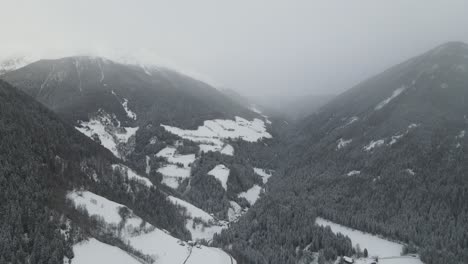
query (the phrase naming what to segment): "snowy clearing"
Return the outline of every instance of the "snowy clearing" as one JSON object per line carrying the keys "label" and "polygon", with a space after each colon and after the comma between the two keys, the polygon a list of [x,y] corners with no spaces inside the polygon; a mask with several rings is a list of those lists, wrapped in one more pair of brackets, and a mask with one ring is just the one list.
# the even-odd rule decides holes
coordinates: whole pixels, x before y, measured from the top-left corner
{"label": "snowy clearing", "polygon": [[[369,253],[369,256],[379,256],[379,263],[393,263],[391,262],[380,262],[381,258],[394,257],[400,257],[403,249],[403,244],[393,242],[377,236],[334,223],[325,219],[318,217],[315,223],[320,226],[324,227],[329,226],[335,234],[340,233],[349,237],[351,240],[353,247],[359,246],[362,250],[367,249]],[[413,262],[416,263],[421,263],[418,258],[413,258],[418,260],[420,262]],[[361,263],[368,263],[366,262],[358,262]],[[367,261],[366,259],[361,261]],[[396,263],[402,263],[401,261]]]}
{"label": "snowy clearing", "polygon": [[77,244],[73,246],[74,257],[72,260],[72,264],[100,264],[104,263],[123,264],[142,264],[120,248],[103,243],[91,237],[90,239]]}
{"label": "snowy clearing", "polygon": [[238,196],[239,197],[245,198],[249,203],[250,205],[254,205],[255,203],[258,199],[262,190],[262,188],[258,185],[254,185],[254,186],[245,192],[240,193]]}
{"label": "snowy clearing", "polygon": [[230,171],[227,167],[221,164],[220,165],[216,165],[212,170],[208,172],[208,175],[214,176],[221,184],[224,189],[227,190],[227,183]]}
{"label": "snowy clearing", "polygon": [[190,177],[190,168],[179,167],[179,166],[172,164],[168,164],[158,169],[157,171],[163,175],[163,179],[161,182],[167,186],[173,188],[173,189],[177,189],[182,181],[185,179]]}
{"label": "snowy clearing", "polygon": [[196,158],[195,154],[180,155],[176,153],[177,149],[174,147],[170,146],[165,148],[158,152],[155,156],[165,158],[169,164],[163,166],[156,171],[160,172],[163,176],[163,180],[161,182],[167,186],[174,189],[178,188],[181,182],[186,178],[190,177],[191,171],[190,165],[194,162]]}
{"label": "snowy clearing", "polygon": [[162,157],[166,158],[169,163],[176,164],[181,164],[185,167],[189,167],[195,160],[195,154],[180,155],[176,154],[176,148],[174,147],[166,147],[160,151],[155,155],[158,157]]}
{"label": "snowy clearing", "polygon": [[263,178],[262,179],[262,180],[264,184],[266,184],[271,176],[272,176],[272,174],[268,172],[264,169],[258,168],[254,168],[254,172]]}
{"label": "snowy clearing", "polygon": [[113,170],[118,170],[125,174],[126,174],[129,179],[134,180],[143,184],[149,187],[153,186],[153,185],[149,179],[141,176],[139,175],[134,171],[128,167],[122,164],[113,164],[112,166]]}
{"label": "snowy clearing", "polygon": [[375,110],[379,110],[381,109],[391,101],[402,93],[406,88],[407,87],[403,86],[393,91],[392,95],[381,102],[375,107]]}
{"label": "snowy clearing", "polygon": [[267,132],[264,121],[257,119],[250,121],[240,117],[236,117],[235,120],[225,120],[217,119],[204,121],[203,126],[199,126],[196,130],[186,130],[161,124],[161,126],[165,128],[165,130],[180,137],[200,144],[200,149],[202,152],[213,151],[218,151],[226,155],[233,155],[234,150],[231,145],[226,145],[225,141],[229,139],[236,140],[243,140],[249,142],[256,142],[264,138],[271,138],[272,136]]}

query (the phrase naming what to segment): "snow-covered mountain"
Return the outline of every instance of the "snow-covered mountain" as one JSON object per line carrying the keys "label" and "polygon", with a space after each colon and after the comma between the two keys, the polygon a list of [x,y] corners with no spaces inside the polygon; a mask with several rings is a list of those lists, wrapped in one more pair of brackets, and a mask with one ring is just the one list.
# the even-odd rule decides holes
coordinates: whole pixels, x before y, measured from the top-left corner
{"label": "snow-covered mountain", "polygon": [[[127,253],[137,250],[139,259],[154,255],[156,259],[166,259],[165,263],[174,263],[171,257],[186,257],[192,253],[191,258],[187,263],[197,263],[195,258],[219,254],[219,263],[232,259],[218,250],[203,246],[195,248],[194,243],[182,242],[190,239],[209,244],[215,234],[228,227],[230,223],[235,221],[252,206],[260,196],[274,168],[270,162],[271,148],[276,144],[271,121],[265,116],[245,106],[206,84],[171,70],[153,66],[123,64],[97,57],[69,57],[56,60],[41,60],[4,74],[2,78],[16,86],[52,110],[81,133],[111,152],[117,161],[110,162],[110,171],[121,175],[149,191],[153,188],[159,189],[168,202],[177,208],[176,212],[183,222],[182,226],[176,224],[171,234],[166,234],[154,225],[137,232],[150,239],[168,241],[155,249],[136,246],[128,241],[137,239],[132,234],[122,235],[127,226],[121,224],[112,232],[117,240],[130,245],[131,250],[124,248]],[[110,194],[95,193],[92,188],[81,188],[80,190],[69,190],[68,198],[76,203],[85,194],[94,195],[100,199],[90,198],[91,204],[99,199],[118,204],[114,191],[109,190]],[[91,218],[103,220],[107,230],[117,222],[106,221],[107,215],[93,214],[89,204],[82,203],[76,206],[80,211],[84,207]],[[120,203],[112,213],[126,206],[130,210],[147,206],[138,202]],[[90,239],[77,245],[76,250],[87,252],[87,245],[94,245],[101,242]],[[99,173],[89,170],[90,178],[100,183]],[[146,212],[140,211],[139,219],[145,219]],[[151,233],[146,229],[159,230]],[[122,218],[118,223],[127,221]]]}

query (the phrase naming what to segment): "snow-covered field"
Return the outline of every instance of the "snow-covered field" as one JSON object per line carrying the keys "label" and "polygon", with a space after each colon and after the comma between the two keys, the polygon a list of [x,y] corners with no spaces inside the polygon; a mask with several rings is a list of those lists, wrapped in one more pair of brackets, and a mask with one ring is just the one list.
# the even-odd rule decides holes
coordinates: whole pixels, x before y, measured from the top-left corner
{"label": "snow-covered field", "polygon": [[190,166],[196,160],[195,154],[180,155],[176,153],[176,147],[168,146],[160,151],[154,156],[158,157],[162,157],[166,159],[168,163],[157,170],[163,175],[162,183],[174,189],[178,188],[181,182],[186,178],[190,177],[191,170]]}
{"label": "snow-covered field", "polygon": [[[418,257],[405,256],[401,256],[403,249],[403,244],[387,240],[378,236],[367,233],[340,225],[325,219],[318,217],[315,223],[320,226],[324,227],[329,226],[335,234],[340,233],[349,237],[351,240],[353,247],[359,246],[362,250],[367,249],[370,257],[379,256],[379,263],[392,264],[396,263],[403,264],[422,264]],[[356,261],[356,263],[363,264],[371,263],[371,258],[367,259],[360,259]]]}
{"label": "snow-covered field", "polygon": [[[131,217],[125,221],[125,226],[131,226],[135,228],[140,228],[140,232],[123,232],[119,233],[121,240],[139,251],[152,257],[158,263],[164,264],[181,263],[190,263],[199,264],[204,263],[208,260],[212,263],[227,264],[231,264],[231,257],[226,253],[220,249],[198,245],[197,247],[171,236],[167,231],[156,228],[150,224],[146,223],[144,227],[139,227],[143,220],[131,212]],[[88,191],[72,191],[67,194],[67,198],[73,201],[76,207],[81,207],[86,209],[90,215],[98,216],[109,225],[113,226],[123,220],[117,211],[126,206],[114,202]],[[77,263],[134,263],[127,258],[128,254],[117,248],[102,243],[92,238],[89,242],[75,245],[74,250],[76,256],[79,262],[77,262],[73,258],[73,264]],[[193,216],[197,216],[206,219],[211,218],[211,216],[183,201],[174,197],[169,199],[187,208]],[[109,261],[115,257],[120,258],[115,262]],[[117,262],[121,259],[126,262]]]}
{"label": "snow-covered field", "polygon": [[208,175],[214,176],[221,184],[224,189],[227,190],[227,183],[230,171],[227,167],[221,164],[220,165],[216,165],[212,170],[208,172]]}
{"label": "snow-covered field", "polygon": [[[83,241],[73,246],[74,257],[72,260],[72,264],[101,264],[105,263],[120,264],[141,264],[139,261],[120,248],[103,243],[93,238],[88,239],[90,240]],[[64,261],[64,263],[68,264],[68,261]]]}
{"label": "snow-covered field", "polygon": [[155,155],[158,157],[162,157],[166,158],[169,163],[177,164],[181,164],[185,167],[189,167],[195,160],[195,154],[180,155],[176,154],[176,148],[174,147],[166,147],[160,151]]}
{"label": "snow-covered field", "polygon": [[236,117],[235,120],[225,120],[217,119],[204,121],[203,126],[199,126],[196,130],[186,130],[175,127],[164,125],[162,125],[167,131],[180,137],[200,144],[201,151],[218,151],[226,155],[233,155],[234,150],[232,146],[226,144],[225,140],[230,139],[235,140],[239,139],[250,142],[256,142],[264,138],[271,138],[272,136],[267,131],[264,121],[257,119],[250,121],[240,117]]}

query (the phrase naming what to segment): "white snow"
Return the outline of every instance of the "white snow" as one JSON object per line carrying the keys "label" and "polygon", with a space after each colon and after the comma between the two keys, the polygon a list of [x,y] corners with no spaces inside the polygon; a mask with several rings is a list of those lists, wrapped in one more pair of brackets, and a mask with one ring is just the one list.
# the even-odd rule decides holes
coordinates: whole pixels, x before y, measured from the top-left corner
{"label": "white snow", "polygon": [[411,169],[407,168],[409,169],[404,170],[411,175],[415,175],[415,173],[413,169]]}
{"label": "white snow", "polygon": [[[117,145],[121,143],[127,143],[130,138],[135,135],[139,127],[120,127],[120,123],[115,117],[108,114],[104,110],[99,110],[97,115],[86,122],[81,120],[79,123],[80,127],[76,127],[76,129],[85,135],[91,138],[95,135],[97,135],[101,142],[101,145],[108,149],[118,158],[122,158],[122,156],[117,149]],[[117,126],[113,124],[112,120],[116,120]]]}
{"label": "white snow", "polygon": [[375,110],[379,110],[389,103],[391,101],[402,93],[406,88],[407,87],[403,86],[393,91],[392,95],[381,102],[375,107]]}
{"label": "white snow", "polygon": [[265,185],[269,179],[272,175],[272,174],[268,172],[264,169],[258,168],[254,168],[254,172],[263,178],[262,179],[262,180]]}
{"label": "white snow", "polygon": [[234,155],[234,149],[232,145],[228,144],[226,144],[220,151],[221,154],[232,156]]}
{"label": "white snow", "polygon": [[353,247],[360,246],[361,250],[367,249],[369,253],[369,256],[378,256],[379,258],[386,257],[391,257],[400,256],[403,249],[403,244],[398,243],[387,240],[374,235],[346,227],[318,217],[316,220],[316,224],[324,227],[329,226],[335,234],[340,233],[349,237],[351,240]]}
{"label": "white snow", "polygon": [[352,176],[361,174],[360,173],[360,171],[356,170],[353,170],[349,172],[348,171],[347,176]]}
{"label": "white snow", "polygon": [[168,164],[156,170],[162,174],[163,174],[163,178],[162,183],[174,189],[178,188],[180,182],[186,178],[190,177],[190,168],[180,167],[176,165],[172,164]]}
{"label": "white snow", "polygon": [[359,120],[359,117],[355,116],[353,116],[349,118],[348,121],[344,126],[345,127]]}
{"label": "white snow", "polygon": [[227,155],[232,155],[234,149],[230,146],[225,146],[225,141],[229,139],[238,140],[238,139],[250,142],[256,142],[264,138],[269,138],[273,137],[266,130],[264,121],[257,119],[250,121],[240,117],[236,117],[235,120],[225,120],[217,119],[204,121],[203,126],[199,126],[196,130],[186,130],[175,127],[164,125],[160,125],[165,128],[165,130],[180,137],[200,144],[200,149],[202,152],[213,151],[219,151]]}
{"label": "white snow", "polygon": [[240,193],[238,196],[239,197],[245,198],[249,203],[251,205],[255,204],[255,203],[258,199],[262,190],[262,188],[258,185],[254,185],[254,186],[245,192]]}
{"label": "white snow", "polygon": [[369,151],[375,148],[376,147],[382,146],[384,144],[384,140],[383,139],[379,139],[381,140],[371,141],[368,145],[367,144],[364,148],[365,151]]}
{"label": "white snow", "polygon": [[[142,232],[130,233],[120,233],[119,238],[126,244],[145,254],[149,255],[158,263],[164,264],[183,263],[186,259],[188,263],[206,263],[206,259],[218,261],[221,264],[230,264],[231,260],[230,256],[221,250],[216,248],[201,246],[199,248],[190,246],[189,244],[171,236],[167,231],[161,230],[147,223]],[[66,196],[75,202],[75,206],[82,206],[86,208],[91,215],[95,215],[101,217],[107,224],[114,225],[122,220],[118,213],[118,209],[125,206],[111,201],[105,198],[86,191],[82,192],[73,191]],[[91,247],[82,250],[79,243],[76,247],[75,255],[79,255],[79,259],[83,259],[83,263],[95,263],[96,258],[93,258],[95,254],[100,254],[102,247],[92,245]],[[189,204],[176,198],[168,198],[171,200],[190,208],[190,212],[198,216],[209,217],[202,212],[197,211]],[[126,222],[126,226],[131,225],[137,229],[142,222],[141,218],[134,215]],[[114,251],[108,260],[112,260],[113,255],[127,261],[123,263],[132,263],[121,254]],[[99,259],[100,263],[121,263],[119,262],[110,262],[106,259]],[[92,248],[99,250],[93,253]],[[199,258],[201,256],[205,257],[204,261]],[[77,263],[74,258],[73,263]],[[101,252],[105,252],[104,248]],[[81,254],[85,252],[88,254]]]}
{"label": "white snow", "polygon": [[151,159],[149,156],[146,156],[146,164],[145,173],[148,174],[150,173],[151,169],[150,163]]}
{"label": "white snow", "polygon": [[239,218],[243,213],[242,207],[240,205],[233,201],[230,201],[230,206],[228,210],[228,218],[229,222],[234,222],[238,220]]}
{"label": "white snow", "polygon": [[387,144],[391,145],[395,144],[398,140],[404,136],[404,134],[399,134],[401,135],[396,135],[391,137],[391,141]]}
{"label": "white snow", "polygon": [[387,144],[390,145],[390,146],[394,144],[401,138],[407,134],[413,129],[419,126],[419,124],[411,123],[413,124],[408,125],[408,127],[406,131],[404,133],[395,135],[391,137],[391,141]]}
{"label": "white snow", "polygon": [[200,264],[213,263],[213,264],[217,263],[222,264],[222,263],[229,264],[227,263],[232,264],[230,263],[236,264],[236,261],[223,251],[221,249],[215,248],[209,248],[202,246],[201,248],[193,247],[192,250],[190,257],[186,263],[184,264]]}
{"label": "white snow", "polygon": [[90,216],[95,216],[102,217],[105,222],[111,224],[118,225],[122,219],[118,212],[122,205],[109,200],[103,197],[88,191],[72,191],[66,194],[67,199],[71,200],[76,208],[81,207],[85,208]]}
{"label": "white snow", "polygon": [[178,188],[180,182],[186,178],[190,177],[191,170],[190,166],[196,160],[195,154],[180,155],[176,153],[177,148],[170,146],[163,149],[156,154],[157,157],[164,157],[169,164],[163,166],[156,171],[160,172],[163,176],[162,183],[174,189]]}
{"label": "white snow", "polygon": [[456,138],[460,138],[458,139],[463,138],[464,138],[465,134],[465,130],[464,130],[460,131],[460,132],[457,136]]}
{"label": "white snow", "polygon": [[100,264],[104,263],[123,264],[142,264],[120,248],[103,243],[91,237],[89,240],[81,242],[73,246],[74,257],[72,260],[72,264]]}
{"label": "white snow", "polygon": [[137,118],[137,117],[136,113],[131,110],[128,106],[128,99],[123,98],[124,102],[123,101],[122,105],[127,115],[130,119],[136,120]]}
{"label": "white snow", "polygon": [[447,89],[449,87],[447,83],[443,83],[439,86],[443,89]]}
{"label": "white snow", "polygon": [[153,185],[149,179],[141,176],[139,175],[133,170],[126,166],[122,164],[113,164],[112,166],[113,170],[118,170],[124,173],[128,176],[129,179],[134,180],[143,184],[149,187],[153,186]]}
{"label": "white snow", "polygon": [[346,140],[342,138],[341,137],[338,141],[337,145],[337,149],[341,149],[345,147],[352,142],[352,139]]}
{"label": "white snow", "polygon": [[220,164],[216,166],[212,169],[212,170],[208,172],[208,175],[214,176],[221,184],[224,189],[227,190],[227,183],[230,171],[227,167],[221,164]]}
{"label": "white snow", "polygon": [[176,164],[181,164],[186,168],[190,166],[195,160],[195,154],[180,155],[176,154],[176,148],[174,147],[166,147],[160,151],[155,155],[158,157],[162,157],[166,158],[169,163]]}

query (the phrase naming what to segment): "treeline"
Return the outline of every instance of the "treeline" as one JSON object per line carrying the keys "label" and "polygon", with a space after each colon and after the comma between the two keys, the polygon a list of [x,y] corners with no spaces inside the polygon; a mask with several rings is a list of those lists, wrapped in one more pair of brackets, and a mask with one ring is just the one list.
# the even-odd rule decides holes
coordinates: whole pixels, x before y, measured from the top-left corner
{"label": "treeline", "polygon": [[259,200],[254,209],[248,212],[236,223],[232,225],[230,229],[223,230],[221,234],[214,237],[214,245],[218,246],[231,253],[239,263],[249,263],[294,264],[311,258],[311,253],[318,253],[320,262],[336,260],[338,256],[353,255],[354,251],[349,238],[339,235],[335,235],[330,228],[323,228],[315,225],[315,219],[317,215],[314,209],[310,207],[306,196],[290,196],[285,193],[274,194]]}

